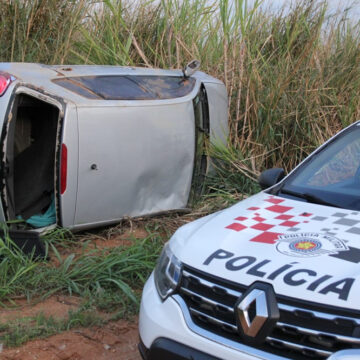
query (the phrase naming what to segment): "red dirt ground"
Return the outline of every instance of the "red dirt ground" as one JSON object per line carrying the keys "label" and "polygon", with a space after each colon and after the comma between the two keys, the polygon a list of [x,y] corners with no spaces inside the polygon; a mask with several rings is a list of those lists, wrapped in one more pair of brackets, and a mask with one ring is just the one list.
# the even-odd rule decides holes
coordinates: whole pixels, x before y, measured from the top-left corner
{"label": "red dirt ground", "polygon": [[34,317],[38,314],[42,313],[44,316],[48,317],[52,316],[55,318],[61,318],[71,310],[76,310],[81,301],[82,300],[76,297],[64,296],[53,296],[47,299],[38,302],[35,300],[33,300],[32,304],[28,304],[25,299],[17,300],[16,303],[16,307],[10,308],[0,308],[0,323],[4,323],[7,321],[14,320],[18,318],[29,317]]}
{"label": "red dirt ground", "polygon": [[104,326],[74,330],[55,335],[46,339],[32,341],[18,348],[10,349],[6,349],[0,354],[0,358],[6,360],[116,360],[142,360],[137,350],[138,336],[137,324],[122,320],[118,321],[109,323]]}

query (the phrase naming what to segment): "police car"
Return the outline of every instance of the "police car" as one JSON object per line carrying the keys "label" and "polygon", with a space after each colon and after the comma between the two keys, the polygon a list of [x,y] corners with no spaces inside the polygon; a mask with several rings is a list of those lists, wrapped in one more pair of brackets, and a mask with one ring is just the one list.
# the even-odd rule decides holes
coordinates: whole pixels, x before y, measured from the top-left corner
{"label": "police car", "polygon": [[360,359],[360,163],[360,121],[343,130],[316,150],[286,177],[282,169],[265,170],[258,179],[263,191],[226,209],[197,220],[180,228],[165,246],[153,273],[146,283],[142,297],[139,328],[140,340],[139,348],[143,359],[249,360],[262,359],[279,360],[284,359],[305,360],[312,359],[351,360]]}

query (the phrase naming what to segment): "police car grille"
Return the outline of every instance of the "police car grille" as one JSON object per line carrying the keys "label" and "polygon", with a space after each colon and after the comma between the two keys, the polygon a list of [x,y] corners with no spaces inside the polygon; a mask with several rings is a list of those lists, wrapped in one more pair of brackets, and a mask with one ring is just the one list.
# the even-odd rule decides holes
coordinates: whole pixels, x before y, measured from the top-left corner
{"label": "police car grille", "polygon": [[[341,310],[309,305],[296,300],[278,297],[278,305],[280,312],[280,319],[276,326],[263,344],[257,346],[251,345],[252,348],[256,348],[263,351],[290,359],[302,360],[315,359],[326,359],[334,352],[345,349],[360,348],[360,315],[346,312]],[[195,270],[191,268],[185,267],[183,273],[178,295],[181,296],[191,320],[188,324],[190,328],[194,327],[203,329],[208,334],[214,334],[225,340],[229,340],[233,343],[241,343],[237,328],[234,310],[234,305],[246,288]]]}

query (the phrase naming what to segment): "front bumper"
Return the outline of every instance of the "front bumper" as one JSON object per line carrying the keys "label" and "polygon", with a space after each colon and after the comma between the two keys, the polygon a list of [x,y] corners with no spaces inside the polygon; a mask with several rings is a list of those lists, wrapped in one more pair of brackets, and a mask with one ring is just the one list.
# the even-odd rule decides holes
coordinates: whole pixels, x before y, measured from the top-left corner
{"label": "front bumper", "polygon": [[[236,348],[230,345],[226,346],[215,339],[200,335],[190,330],[187,324],[183,313],[178,303],[173,297],[169,297],[166,301],[162,302],[157,292],[152,274],[144,287],[141,304],[139,320],[139,327],[140,337],[143,344],[139,347],[143,349],[143,355],[146,360],[151,360],[155,359],[152,355],[152,347],[158,347],[156,342],[160,339],[170,339],[177,343],[183,350],[185,347],[185,355],[192,351],[206,357],[183,357],[177,358],[168,356],[167,359],[174,359],[185,360],[189,359],[214,360],[218,359],[229,360],[286,360],[284,358],[265,353],[242,344],[236,343]],[[145,356],[152,356],[147,358]]]}
{"label": "front bumper", "polygon": [[220,359],[204,353],[172,340],[164,338],[159,338],[152,344],[150,349],[147,349],[140,339],[139,350],[143,360],[195,360],[220,360]]}
{"label": "front bumper", "polygon": [[[194,360],[231,360],[288,360],[288,359],[258,350],[240,343],[226,342],[226,340],[212,335],[211,333],[196,333],[189,328],[187,321],[191,321],[184,307],[182,309],[177,296],[169,297],[166,301],[162,302],[157,292],[152,274],[144,287],[140,311],[139,324],[139,329],[141,342],[139,348],[141,354],[144,360]],[[351,349],[337,352],[330,356],[327,360],[360,360],[360,349]]]}

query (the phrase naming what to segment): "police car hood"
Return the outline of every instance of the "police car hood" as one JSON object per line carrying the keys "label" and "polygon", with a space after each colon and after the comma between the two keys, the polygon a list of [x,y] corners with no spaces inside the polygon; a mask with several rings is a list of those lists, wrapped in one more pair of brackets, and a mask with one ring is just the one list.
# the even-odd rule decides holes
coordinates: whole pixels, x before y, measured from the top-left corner
{"label": "police car hood", "polygon": [[227,209],[200,219],[181,228],[176,232],[170,242],[170,246],[173,252],[184,264],[213,275],[247,286],[257,281],[261,281],[272,284],[277,294],[319,303],[353,309],[359,309],[360,288],[359,284],[360,260],[360,213],[353,211],[276,197],[262,192],[243,201]]}

